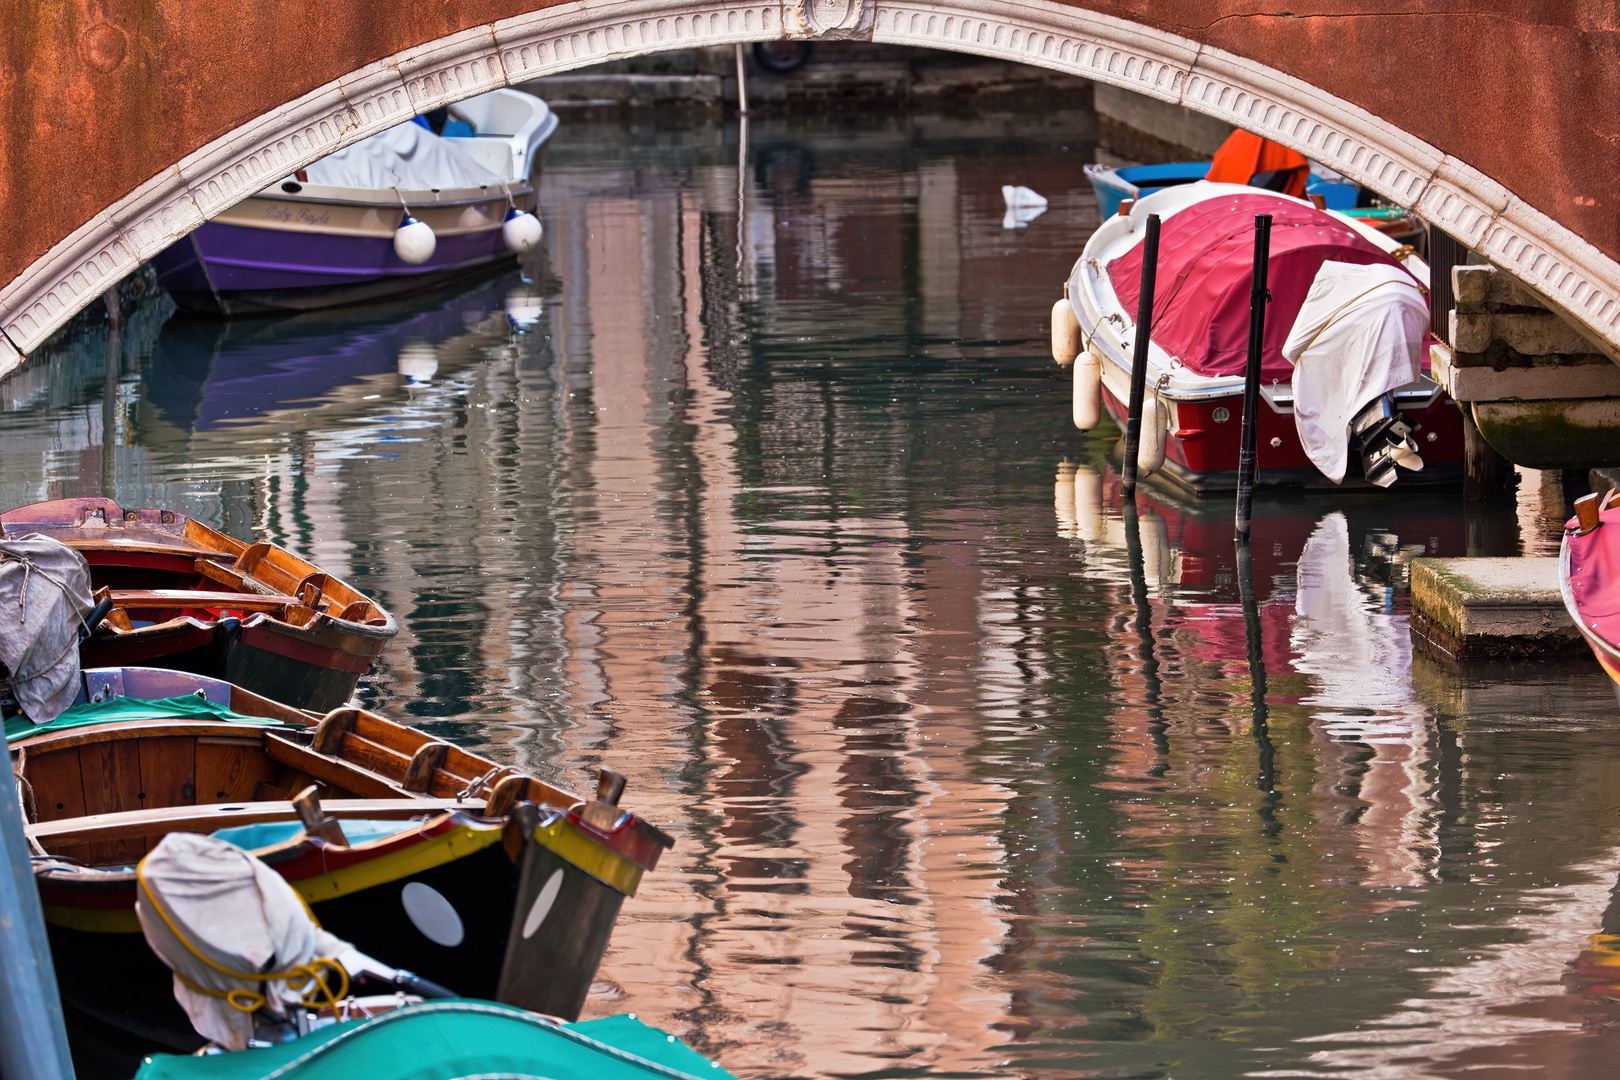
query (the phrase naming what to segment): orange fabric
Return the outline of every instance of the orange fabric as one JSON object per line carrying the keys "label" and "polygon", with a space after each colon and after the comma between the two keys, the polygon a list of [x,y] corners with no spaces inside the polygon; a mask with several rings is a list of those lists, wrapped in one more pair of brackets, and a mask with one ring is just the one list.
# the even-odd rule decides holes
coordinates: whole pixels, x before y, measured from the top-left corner
{"label": "orange fabric", "polygon": [[1215,155],[1206,177],[1209,181],[1247,185],[1257,173],[1293,170],[1283,190],[1283,194],[1303,198],[1305,194],[1309,165],[1302,155],[1256,135],[1240,129],[1235,129]]}

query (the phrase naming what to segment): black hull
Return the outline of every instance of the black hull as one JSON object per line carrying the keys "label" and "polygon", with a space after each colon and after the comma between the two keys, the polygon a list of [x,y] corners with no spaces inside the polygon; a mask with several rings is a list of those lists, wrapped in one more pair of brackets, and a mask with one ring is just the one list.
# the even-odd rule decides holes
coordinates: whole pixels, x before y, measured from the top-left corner
{"label": "black hull", "polygon": [[[446,864],[310,905],[321,926],[385,964],[405,969],[465,997],[491,999],[571,1020],[577,1019],[609,939],[624,895],[536,843],[528,843],[518,866],[498,842]],[[203,1044],[173,995],[173,977],[138,932],[91,932],[50,925],[50,943],[64,1005],[79,1018],[74,1034],[87,1061],[109,1046],[125,1052],[192,1052]],[[404,888],[413,882],[434,889],[457,912],[464,937],[452,946],[432,940],[414,923],[403,902]],[[520,918],[530,913],[537,893],[557,871],[562,871],[546,916],[525,933]],[[354,993],[391,992],[395,988],[359,986]]]}
{"label": "black hull", "polygon": [[215,628],[211,638],[202,645],[149,655],[146,648],[119,648],[116,640],[94,639],[81,650],[85,667],[154,666],[222,680],[295,708],[323,713],[344,706],[354,695],[361,674],[325,667],[260,648],[242,640],[242,627],[234,620],[222,620]]}

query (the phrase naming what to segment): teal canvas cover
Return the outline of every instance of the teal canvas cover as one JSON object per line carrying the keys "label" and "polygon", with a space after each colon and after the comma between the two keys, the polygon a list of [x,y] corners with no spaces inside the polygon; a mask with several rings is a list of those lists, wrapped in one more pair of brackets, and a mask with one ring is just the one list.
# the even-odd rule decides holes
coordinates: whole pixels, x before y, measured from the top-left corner
{"label": "teal canvas cover", "polygon": [[694,1080],[736,1080],[727,1072],[664,1032],[626,1015],[560,1026],[510,1006],[478,1001],[434,1001],[411,1006],[375,1018],[333,1025],[283,1045],[201,1057],[154,1055],[145,1060],[135,1080],[433,1080],[486,1075],[544,1078],[548,1080]]}
{"label": "teal canvas cover", "polygon": [[191,694],[172,698],[148,700],[122,697],[99,703],[74,705],[49,722],[35,725],[22,715],[5,720],[4,729],[7,742],[39,734],[98,724],[152,720],[193,720],[207,722],[227,722],[253,726],[285,726],[282,721],[266,717],[246,716]]}

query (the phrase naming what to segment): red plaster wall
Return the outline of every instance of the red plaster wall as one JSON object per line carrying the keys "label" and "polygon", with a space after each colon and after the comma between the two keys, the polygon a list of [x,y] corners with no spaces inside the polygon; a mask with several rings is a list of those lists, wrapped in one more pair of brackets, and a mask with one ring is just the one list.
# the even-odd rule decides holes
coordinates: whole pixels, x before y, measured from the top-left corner
{"label": "red plaster wall", "polygon": [[[369,0],[282,0],[265,4],[154,0],[6,0],[0,57],[0,209],[6,238],[0,250],[0,281],[10,281],[51,246],[142,181],[252,117],[379,58],[475,25],[550,5],[542,0],[452,0],[384,4]],[[1616,259],[1620,250],[1620,6],[1598,0],[1377,0],[1360,4],[1329,0],[1081,0],[1077,6],[1158,27],[1279,68],[1361,106],[1479,169]]]}
{"label": "red plaster wall", "polygon": [[1123,3],[1095,3],[1094,9],[1177,33],[1278,68],[1360,106],[1476,168],[1613,257],[1620,258],[1620,4],[1598,0],[1375,0],[1359,4],[1321,0],[1168,0],[1129,0]]}

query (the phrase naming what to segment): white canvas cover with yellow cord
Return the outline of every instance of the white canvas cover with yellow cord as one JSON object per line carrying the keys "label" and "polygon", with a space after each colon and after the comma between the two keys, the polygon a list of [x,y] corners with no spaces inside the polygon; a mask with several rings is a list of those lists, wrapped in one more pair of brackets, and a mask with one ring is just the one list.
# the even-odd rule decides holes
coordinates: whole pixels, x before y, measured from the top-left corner
{"label": "white canvas cover with yellow cord", "polygon": [[[318,927],[301,898],[281,876],[249,852],[220,839],[178,831],[165,836],[139,864],[136,910],[148,944],[175,974],[174,995],[200,1034],[228,1049],[245,1049],[255,1029],[253,1016],[221,996],[236,991],[264,997],[264,1009],[275,1019],[287,1018],[287,1009],[319,989],[312,980],[297,987],[299,977],[267,981],[233,977],[218,969],[241,973],[285,973],[322,958],[364,960],[354,947]],[[340,992],[330,971],[324,972],[334,992]],[[253,1000],[238,994],[237,1000],[249,1005]]]}
{"label": "white canvas cover with yellow cord", "polygon": [[[1422,351],[1429,333],[1428,303],[1417,281],[1403,268],[1388,263],[1361,265],[1325,260],[1316,275],[1283,348],[1283,354],[1295,367],[1292,379],[1295,427],[1307,456],[1323,474],[1337,483],[1343,480],[1348,465],[1351,421],[1362,408],[1382,395],[1419,379]],[[1414,469],[1423,467],[1416,454],[1404,459],[1399,452],[1395,460]]]}

